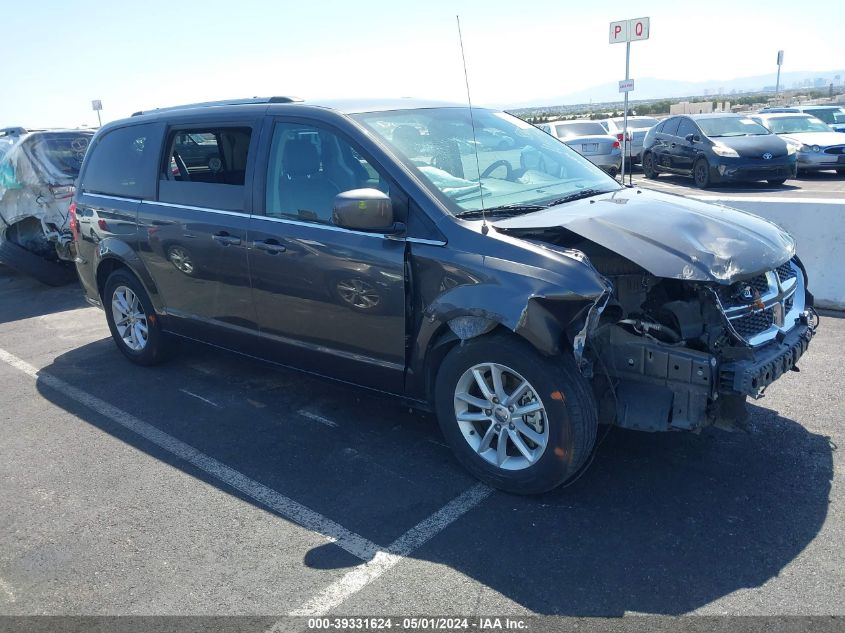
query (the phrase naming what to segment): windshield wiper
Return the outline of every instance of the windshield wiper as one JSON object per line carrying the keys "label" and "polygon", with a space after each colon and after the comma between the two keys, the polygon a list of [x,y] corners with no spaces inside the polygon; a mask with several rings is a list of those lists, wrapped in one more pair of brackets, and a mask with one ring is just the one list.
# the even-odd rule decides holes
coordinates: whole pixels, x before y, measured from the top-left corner
{"label": "windshield wiper", "polygon": [[485,215],[497,216],[508,215],[518,215],[522,213],[527,213],[541,210],[547,207],[546,205],[532,204],[508,204],[487,208],[483,211],[479,209],[468,210],[457,213],[455,217],[464,218],[481,218]]}
{"label": "windshield wiper", "polygon": [[595,196],[601,194],[608,193],[611,191],[587,188],[582,190],[577,191],[551,201],[544,205],[546,208],[570,202]]}

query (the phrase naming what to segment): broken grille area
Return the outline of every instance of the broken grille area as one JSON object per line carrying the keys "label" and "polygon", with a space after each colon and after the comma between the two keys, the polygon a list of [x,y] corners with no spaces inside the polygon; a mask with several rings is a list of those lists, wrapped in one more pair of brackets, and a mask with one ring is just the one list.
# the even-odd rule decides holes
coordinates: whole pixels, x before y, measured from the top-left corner
{"label": "broken grille area", "polygon": [[770,328],[774,322],[774,315],[772,307],[767,309],[751,313],[735,319],[731,321],[732,325],[739,335],[746,339],[748,339]]}
{"label": "broken grille area", "polygon": [[796,272],[792,267],[791,262],[786,262],[777,268],[776,271],[779,279],[782,284],[792,278],[796,277]]}

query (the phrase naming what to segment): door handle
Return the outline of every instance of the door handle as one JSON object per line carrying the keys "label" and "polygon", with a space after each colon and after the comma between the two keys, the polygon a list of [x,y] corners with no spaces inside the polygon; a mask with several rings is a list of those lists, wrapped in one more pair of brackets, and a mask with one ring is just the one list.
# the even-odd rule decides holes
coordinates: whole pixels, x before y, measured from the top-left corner
{"label": "door handle", "polygon": [[263,251],[269,254],[274,254],[281,253],[286,251],[286,247],[281,244],[276,240],[271,238],[267,240],[253,242],[253,248]]}
{"label": "door handle", "polygon": [[225,246],[233,245],[233,246],[241,244],[241,238],[232,236],[225,232],[212,235],[212,239],[221,244]]}

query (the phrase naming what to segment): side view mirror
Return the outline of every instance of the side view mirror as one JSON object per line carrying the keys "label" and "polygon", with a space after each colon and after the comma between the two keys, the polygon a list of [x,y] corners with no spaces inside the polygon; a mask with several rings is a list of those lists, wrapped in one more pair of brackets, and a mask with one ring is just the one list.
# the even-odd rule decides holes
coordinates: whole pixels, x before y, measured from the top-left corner
{"label": "side view mirror", "polygon": [[394,234],[404,230],[404,225],[395,222],[391,200],[386,194],[376,189],[368,188],[351,190],[339,193],[334,199],[333,210],[333,222],[336,226],[354,230],[388,234]]}
{"label": "side view mirror", "polygon": [[685,140],[690,143],[700,142],[701,140],[700,136],[696,134],[689,134],[685,136]]}

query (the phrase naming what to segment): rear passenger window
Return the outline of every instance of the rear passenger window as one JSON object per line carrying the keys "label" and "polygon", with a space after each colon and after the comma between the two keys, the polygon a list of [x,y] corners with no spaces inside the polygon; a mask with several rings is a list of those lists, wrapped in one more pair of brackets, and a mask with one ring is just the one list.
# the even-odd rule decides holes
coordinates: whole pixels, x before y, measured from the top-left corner
{"label": "rear passenger window", "polygon": [[252,131],[250,127],[210,127],[172,130],[169,135],[159,177],[159,201],[195,206],[237,211],[244,211],[245,176]]}
{"label": "rear passenger window", "polygon": [[94,146],[83,176],[82,185],[85,192],[133,198],[153,198],[155,190],[155,168],[160,140],[155,124],[143,124],[116,129],[105,134]]}

